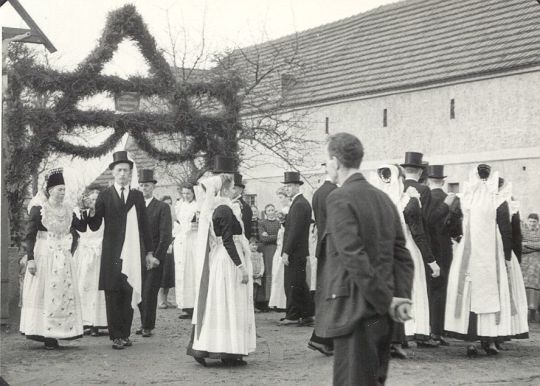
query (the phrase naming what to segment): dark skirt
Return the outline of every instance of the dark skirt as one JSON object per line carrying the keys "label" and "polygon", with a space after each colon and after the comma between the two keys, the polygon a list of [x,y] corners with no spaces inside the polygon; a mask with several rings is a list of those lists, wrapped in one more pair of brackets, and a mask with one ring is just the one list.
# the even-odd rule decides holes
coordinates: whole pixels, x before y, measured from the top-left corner
{"label": "dark skirt", "polygon": [[243,355],[239,354],[218,353],[196,350],[193,349],[194,336],[195,332],[195,326],[193,326],[191,335],[186,352],[186,354],[195,358],[223,359],[231,359],[238,360],[243,358]]}
{"label": "dark skirt", "polygon": [[161,288],[169,289],[175,287],[175,272],[174,255],[167,253],[163,262],[163,271],[161,283]]}
{"label": "dark skirt", "polygon": [[255,299],[255,302],[268,302],[270,298],[272,281],[272,275],[273,257],[277,248],[276,244],[264,244],[262,247],[262,251],[264,263],[264,273],[261,279],[261,285],[258,289]]}

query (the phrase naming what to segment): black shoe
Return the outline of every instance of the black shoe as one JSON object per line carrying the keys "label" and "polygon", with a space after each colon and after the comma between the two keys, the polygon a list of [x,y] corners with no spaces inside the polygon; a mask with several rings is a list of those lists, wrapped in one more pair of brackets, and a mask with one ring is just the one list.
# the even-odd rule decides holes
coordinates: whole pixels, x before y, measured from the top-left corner
{"label": "black shoe", "polygon": [[46,338],[44,344],[45,349],[48,350],[55,350],[60,348],[60,347],[57,340],[52,338]]}
{"label": "black shoe", "polygon": [[137,335],[142,335],[143,329],[141,328],[139,329],[137,329],[135,333]]}
{"label": "black shoe", "polygon": [[442,337],[441,337],[436,340],[439,342],[440,346],[450,346],[449,342],[447,341]]}
{"label": "black shoe", "polygon": [[242,359],[221,358],[222,363],[226,366],[233,367],[243,366],[247,365],[247,362]]}
{"label": "black shoe", "polygon": [[434,348],[439,347],[440,343],[437,341],[431,338],[430,339],[423,341],[417,341],[417,347],[430,348]]}
{"label": "black shoe", "polygon": [[182,314],[177,318],[182,319],[192,319],[192,315],[188,314],[189,313],[186,313]]}
{"label": "black shoe", "polygon": [[124,347],[131,347],[133,345],[132,341],[131,341],[128,336],[128,338],[121,339]]}
{"label": "black shoe", "polygon": [[151,329],[143,329],[141,334],[143,338],[144,337],[149,337],[153,335],[153,333]]}
{"label": "black shoe", "polygon": [[124,343],[122,339],[118,338],[113,340],[112,348],[118,350],[124,349]]}
{"label": "black shoe", "polygon": [[332,356],[333,354],[333,349],[332,349],[326,345],[319,343],[311,341],[309,341],[308,344],[308,348],[312,350],[317,351],[326,356]]}
{"label": "black shoe", "polygon": [[99,335],[99,329],[97,327],[93,327],[92,326],[90,335],[93,337],[98,337]]}
{"label": "black shoe", "polygon": [[87,327],[88,328],[84,328],[83,333],[85,335],[90,335],[91,331],[91,328]]}
{"label": "black shoe", "polygon": [[390,350],[391,357],[399,359],[406,359],[408,358],[407,354],[400,345],[394,344],[392,344]]}
{"label": "black shoe", "polygon": [[314,318],[312,317],[307,317],[303,318],[300,318],[298,321],[298,325],[301,326],[306,326],[310,327],[314,325]]}
{"label": "black shoe", "polygon": [[196,357],[193,358],[200,364],[205,367],[207,366],[206,362],[204,358]]}
{"label": "black shoe", "polygon": [[467,346],[467,357],[472,358],[472,357],[476,357],[478,353],[476,346],[471,344]]}
{"label": "black shoe", "polygon": [[486,342],[482,342],[482,348],[486,353],[489,357],[490,356],[499,354],[499,350],[494,346],[492,346],[488,343]]}

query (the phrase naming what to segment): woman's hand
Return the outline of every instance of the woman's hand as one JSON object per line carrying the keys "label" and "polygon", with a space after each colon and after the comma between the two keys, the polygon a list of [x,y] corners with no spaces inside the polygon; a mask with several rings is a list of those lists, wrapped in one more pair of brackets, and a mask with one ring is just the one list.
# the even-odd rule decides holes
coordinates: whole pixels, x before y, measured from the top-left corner
{"label": "woman's hand", "polygon": [[242,277],[241,282],[243,284],[247,284],[249,280],[249,277],[246,268],[242,265],[240,265],[239,268],[241,272]]}
{"label": "woman's hand", "polygon": [[36,265],[34,260],[28,260],[27,265],[27,269],[28,271],[31,275],[35,275],[36,273]]}

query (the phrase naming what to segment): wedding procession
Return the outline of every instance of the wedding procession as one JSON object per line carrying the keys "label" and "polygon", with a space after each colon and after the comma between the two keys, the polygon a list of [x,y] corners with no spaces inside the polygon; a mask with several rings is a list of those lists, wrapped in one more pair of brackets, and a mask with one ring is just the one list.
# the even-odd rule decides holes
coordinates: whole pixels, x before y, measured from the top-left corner
{"label": "wedding procession", "polygon": [[[148,1],[101,3],[85,10],[101,32],[81,32],[80,40],[90,42],[75,67],[62,69],[52,54],[72,39],[42,32],[55,29],[37,1],[5,0],[0,10],[26,28],[3,27],[2,266],[1,384],[298,384],[305,385],[536,384],[540,379],[536,364],[540,355],[540,203],[539,199],[540,135],[537,126],[540,77],[540,6],[537,2],[461,0],[452,4],[436,0],[371,1],[353,13],[348,7],[292,34],[277,30],[275,36],[212,56],[205,68],[201,53],[176,61],[181,52],[172,37],[187,39],[186,31],[176,31],[172,16],[200,12],[195,2],[169,2],[165,35],[154,27],[165,10]],[[306,22],[329,8],[298,3],[287,12],[306,12]],[[210,0],[202,13],[206,24],[226,11]],[[264,18],[282,17],[290,5],[268,5]],[[258,11],[238,0],[243,17],[257,20]],[[211,27],[202,41],[221,38]],[[63,13],[83,5],[74,1]]]}

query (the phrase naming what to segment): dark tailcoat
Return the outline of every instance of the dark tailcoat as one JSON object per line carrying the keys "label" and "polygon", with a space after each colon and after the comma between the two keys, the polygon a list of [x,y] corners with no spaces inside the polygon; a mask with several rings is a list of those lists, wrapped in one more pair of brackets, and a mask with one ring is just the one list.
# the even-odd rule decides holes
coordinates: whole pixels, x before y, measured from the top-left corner
{"label": "dark tailcoat", "polygon": [[245,235],[248,240],[251,238],[252,234],[252,225],[253,213],[251,208],[249,204],[241,197],[238,200],[241,205],[241,214],[242,220],[244,227],[244,233]]}
{"label": "dark tailcoat", "polygon": [[292,320],[314,316],[314,303],[307,285],[306,278],[306,265],[309,254],[309,234],[311,222],[311,206],[304,196],[300,194],[292,202],[285,221],[285,227],[282,253],[287,253],[289,257],[289,264],[285,266],[284,273],[284,277],[285,291],[287,299],[287,307],[286,318]]}
{"label": "dark tailcoat", "polygon": [[125,237],[127,216],[128,212],[132,207],[136,207],[138,221],[141,255],[141,270],[145,267],[145,256],[147,252],[153,251],[153,247],[150,228],[143,196],[141,192],[132,188],[126,198],[126,203],[123,204],[114,186],[112,186],[100,193],[96,201],[95,210],[95,215],[88,218],[88,226],[94,231],[98,230],[104,220],[104,231],[101,262],[99,286],[99,290],[118,290],[122,289],[126,280],[122,275],[121,270],[122,266],[121,253]]}
{"label": "dark tailcoat", "polygon": [[155,326],[157,302],[159,290],[160,289],[167,249],[172,240],[172,225],[171,212],[169,206],[165,203],[153,198],[146,208],[150,225],[154,256],[160,261],[160,265],[150,270],[143,270],[142,301],[139,306],[142,324],[142,328],[152,330]]}
{"label": "dark tailcoat", "polygon": [[291,257],[305,257],[309,256],[309,231],[310,229],[312,212],[310,204],[304,196],[300,194],[292,202],[288,213],[286,217],[283,244],[283,253],[287,253]]}
{"label": "dark tailcoat", "polygon": [[326,231],[327,247],[327,260],[322,273],[320,286],[322,301],[318,306],[316,320],[316,334],[325,337],[335,337],[350,334],[361,320],[380,315],[386,315],[393,297],[411,298],[414,265],[406,245],[399,215],[396,208],[388,196],[368,183],[361,174],[357,173],[353,175],[339,188],[330,193],[327,199],[327,208],[328,218]]}
{"label": "dark tailcoat", "polygon": [[325,181],[315,192],[312,199],[313,209],[317,231],[317,242],[315,255],[319,260],[325,252],[325,243],[323,238],[326,228],[327,213],[326,206],[326,200],[328,196],[337,186],[333,183],[329,181]]}

